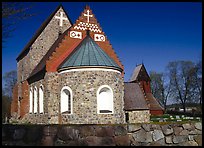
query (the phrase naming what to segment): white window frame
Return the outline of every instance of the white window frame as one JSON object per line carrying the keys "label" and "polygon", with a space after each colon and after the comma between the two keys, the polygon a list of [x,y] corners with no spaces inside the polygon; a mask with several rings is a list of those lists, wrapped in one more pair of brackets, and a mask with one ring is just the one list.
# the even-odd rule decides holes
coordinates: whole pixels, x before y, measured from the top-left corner
{"label": "white window frame", "polygon": [[38,102],[37,104],[38,100],[38,93],[36,85],[34,88],[34,113],[38,113]]}
{"label": "white window frame", "polygon": [[29,96],[29,113],[33,113],[33,90],[31,86]]}
{"label": "white window frame", "polygon": [[[71,88],[67,86],[65,86],[61,89],[60,96],[60,113],[62,114],[66,114],[66,113],[62,113],[61,109],[62,107],[61,103],[62,101],[62,94],[65,89],[69,91],[70,95],[71,111],[70,109],[71,113],[67,113],[70,115],[71,114],[73,114],[73,94]],[[67,99],[67,101],[68,101],[68,100]],[[68,110],[67,109],[67,111],[68,111]]]}
{"label": "white window frame", "polygon": [[[97,113],[100,114],[113,114],[114,112],[114,98],[113,91],[111,87],[107,85],[103,85],[99,87],[97,91]],[[104,88],[108,88],[109,89],[111,93],[109,94],[112,96],[110,96],[112,103],[112,104],[111,107],[112,105],[111,111],[113,112],[105,113],[100,113],[99,106],[99,98],[100,100],[99,95],[100,91]]]}
{"label": "white window frame", "polygon": [[[39,113],[44,113],[44,88],[42,84],[41,84],[39,88]],[[41,91],[42,91],[42,92],[41,93]]]}

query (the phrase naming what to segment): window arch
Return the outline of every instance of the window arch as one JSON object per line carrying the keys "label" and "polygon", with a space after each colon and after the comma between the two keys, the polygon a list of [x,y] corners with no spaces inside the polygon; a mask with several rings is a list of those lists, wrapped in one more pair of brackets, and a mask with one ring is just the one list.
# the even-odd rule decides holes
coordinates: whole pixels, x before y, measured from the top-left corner
{"label": "window arch", "polygon": [[100,86],[97,92],[97,113],[102,114],[100,113],[105,114],[103,113],[107,114],[106,113],[112,114],[113,112],[113,92],[111,88],[112,87],[110,87],[107,85],[102,85],[104,86]]}
{"label": "window arch", "polygon": [[44,95],[43,91],[44,93],[43,89],[44,90],[42,85],[40,85],[39,92],[39,113],[43,113],[44,111],[43,106],[44,108],[44,102],[43,104],[44,99]]}
{"label": "window arch", "polygon": [[37,113],[37,87],[35,85],[34,90],[34,113]]}
{"label": "window arch", "polygon": [[33,111],[33,91],[31,86],[30,90],[29,101],[29,113],[32,113]]}
{"label": "window arch", "polygon": [[61,91],[60,106],[60,111],[61,113],[65,113],[72,114],[73,110],[72,112],[72,105],[73,101],[72,98],[72,90],[67,86],[66,86],[62,88]]}

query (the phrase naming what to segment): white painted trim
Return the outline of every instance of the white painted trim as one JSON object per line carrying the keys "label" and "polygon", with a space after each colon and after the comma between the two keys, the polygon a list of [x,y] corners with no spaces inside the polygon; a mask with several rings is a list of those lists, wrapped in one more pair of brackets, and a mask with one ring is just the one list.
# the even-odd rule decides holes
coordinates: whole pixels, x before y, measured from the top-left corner
{"label": "white painted trim", "polygon": [[[41,83],[39,90],[39,113],[43,113],[44,111],[44,88],[42,84]],[[42,90],[41,88],[42,86]],[[41,97],[41,95],[42,95],[42,96]],[[42,100],[41,101],[41,99],[42,99]]]}
{"label": "white painted trim", "polygon": [[37,103],[38,99],[37,94],[38,94],[36,85],[34,88],[34,113],[37,113],[38,111],[38,104]]}
{"label": "white painted trim", "polygon": [[31,86],[30,90],[29,99],[29,113],[33,113],[33,91]]}
{"label": "white painted trim", "polygon": [[[113,114],[114,112],[114,98],[113,91],[111,87],[107,85],[103,85],[99,87],[97,91],[97,113],[100,114]],[[99,112],[98,103],[99,93],[101,90],[101,89],[105,88],[105,87],[109,89],[111,91],[112,105],[112,113],[101,113]]]}
{"label": "white painted trim", "polygon": [[60,96],[60,113],[62,113],[61,110],[61,97],[63,90],[67,89],[69,91],[70,95],[71,99],[70,97],[71,101],[71,113],[68,115],[73,114],[73,94],[71,88],[67,86],[65,86],[61,89]]}
{"label": "white painted trim", "polygon": [[70,72],[79,71],[106,71],[115,72],[121,74],[121,72],[117,70],[112,69],[98,68],[81,68],[77,69],[70,69],[62,71],[59,72],[59,74]]}

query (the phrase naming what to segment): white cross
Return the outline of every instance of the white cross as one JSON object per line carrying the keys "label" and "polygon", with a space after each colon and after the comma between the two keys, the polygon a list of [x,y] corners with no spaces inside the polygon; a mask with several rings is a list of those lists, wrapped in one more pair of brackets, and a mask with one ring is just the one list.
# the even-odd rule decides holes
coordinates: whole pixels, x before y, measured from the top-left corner
{"label": "white cross", "polygon": [[63,12],[60,12],[60,18],[59,16],[55,16],[56,19],[60,19],[60,26],[64,25],[63,24],[63,20],[69,20],[67,18],[63,17]]}
{"label": "white cross", "polygon": [[87,14],[84,14],[84,16],[87,16],[87,21],[89,24],[89,17],[93,17],[93,15],[89,15],[89,12],[91,11],[87,10]]}

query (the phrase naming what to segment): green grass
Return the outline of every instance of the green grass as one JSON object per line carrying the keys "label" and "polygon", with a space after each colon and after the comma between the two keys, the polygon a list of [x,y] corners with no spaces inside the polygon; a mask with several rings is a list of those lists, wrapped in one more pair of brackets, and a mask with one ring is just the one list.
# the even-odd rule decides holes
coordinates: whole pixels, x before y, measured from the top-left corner
{"label": "green grass", "polygon": [[[159,122],[159,121],[161,122],[160,120],[162,120],[162,122],[176,122],[187,121],[202,121],[202,118],[198,119],[195,117],[192,118],[191,116],[190,120],[187,116],[183,115],[173,115],[165,114],[160,116],[156,116],[154,115],[155,116],[150,116],[150,121],[156,123],[154,122]],[[179,117],[178,119],[175,117]]]}

